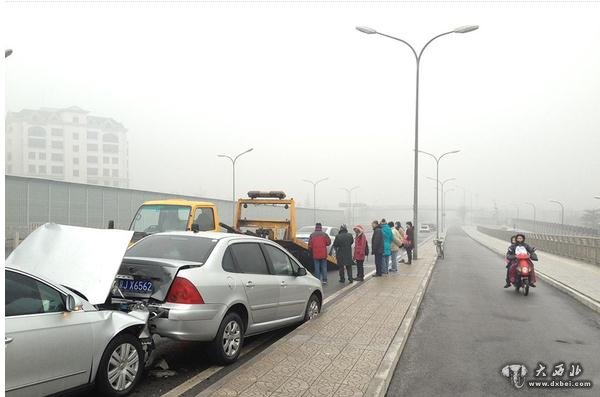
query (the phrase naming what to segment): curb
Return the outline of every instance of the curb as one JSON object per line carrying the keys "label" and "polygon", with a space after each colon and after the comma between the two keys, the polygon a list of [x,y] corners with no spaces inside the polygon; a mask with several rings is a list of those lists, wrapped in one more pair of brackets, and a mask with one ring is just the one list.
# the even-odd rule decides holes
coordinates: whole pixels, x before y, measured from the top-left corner
{"label": "curb", "polygon": [[417,313],[432,275],[434,267],[437,262],[437,255],[430,264],[428,270],[421,283],[417,292],[414,296],[401,324],[384,357],[375,375],[368,386],[364,396],[385,396],[395,371],[397,365],[416,319]]}
{"label": "curb", "polygon": [[[600,302],[584,294],[554,278],[536,269],[535,271],[539,278],[553,287],[568,295],[582,304],[600,314]],[[463,229],[464,232],[474,241],[496,254],[502,256],[505,254],[498,251],[479,240]]]}

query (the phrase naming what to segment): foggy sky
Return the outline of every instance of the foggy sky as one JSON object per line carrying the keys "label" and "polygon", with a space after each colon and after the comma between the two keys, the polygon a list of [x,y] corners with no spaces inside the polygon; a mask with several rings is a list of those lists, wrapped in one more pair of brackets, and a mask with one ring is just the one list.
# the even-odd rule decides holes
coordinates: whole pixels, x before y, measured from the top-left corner
{"label": "foggy sky", "polygon": [[[438,154],[459,148],[462,152],[442,159],[440,179],[456,177],[458,183],[478,195],[478,205],[491,206],[493,200],[509,211],[512,203],[535,202],[540,210],[556,208],[548,199],[562,200],[569,209],[593,208],[599,202],[592,197],[600,193],[600,5],[541,5],[459,4],[449,5],[335,4],[306,6],[297,4],[155,5],[20,5],[6,4],[6,47],[15,50],[6,65],[6,112],[26,108],[79,106],[98,116],[113,117],[129,130],[131,188],[229,199],[231,195],[231,163],[215,155],[222,153],[232,155],[253,147],[254,151],[239,159],[237,169],[237,193],[256,189],[283,190],[303,204],[312,194],[312,187],[300,180],[330,178],[318,187],[318,206],[334,208],[347,197],[341,187],[361,186],[352,200],[377,205],[412,205],[415,61],[409,49],[393,39],[357,32],[354,27],[361,24],[404,39],[420,48],[429,38],[462,25],[480,24],[479,31],[442,37],[427,48],[422,60],[421,89],[420,149]],[[425,177],[435,177],[434,161],[425,155],[420,157],[420,204],[435,204],[435,183]],[[447,205],[462,204],[462,191],[450,192]]]}

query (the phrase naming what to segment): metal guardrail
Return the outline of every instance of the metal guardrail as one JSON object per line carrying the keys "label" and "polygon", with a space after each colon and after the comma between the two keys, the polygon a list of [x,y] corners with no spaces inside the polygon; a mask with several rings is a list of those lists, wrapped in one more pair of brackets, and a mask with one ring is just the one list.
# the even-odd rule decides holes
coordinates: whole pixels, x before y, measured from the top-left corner
{"label": "metal guardrail", "polygon": [[[600,238],[583,236],[570,236],[532,233],[524,233],[529,244],[543,251],[556,255],[588,262],[593,264],[600,265]],[[505,240],[508,248],[510,238],[517,232],[489,228],[481,226],[477,226],[477,230],[490,236]]]}

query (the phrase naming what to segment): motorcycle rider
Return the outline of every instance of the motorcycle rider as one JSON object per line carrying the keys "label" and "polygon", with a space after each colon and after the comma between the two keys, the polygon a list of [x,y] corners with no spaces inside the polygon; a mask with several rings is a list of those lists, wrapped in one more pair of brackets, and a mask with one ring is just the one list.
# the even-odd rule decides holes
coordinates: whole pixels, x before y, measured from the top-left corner
{"label": "motorcycle rider", "polygon": [[510,240],[511,244],[508,249],[505,258],[507,272],[506,270],[506,276],[505,283],[506,281],[504,288],[509,288],[511,285],[510,280],[510,276],[509,274],[511,265],[512,265],[511,261],[508,258],[508,251],[512,246],[516,244],[516,235],[512,235]]}
{"label": "motorcycle rider", "polygon": [[[510,246],[506,255],[507,259],[511,261],[511,273],[514,274],[516,264],[517,264],[515,251],[518,246],[522,246],[526,249],[530,256],[531,261],[537,261],[538,259],[537,255],[534,248],[525,243],[525,236],[520,233],[515,236],[516,243]],[[536,287],[534,283],[536,282],[535,272],[534,270],[533,263],[531,263],[530,284],[531,287]]]}

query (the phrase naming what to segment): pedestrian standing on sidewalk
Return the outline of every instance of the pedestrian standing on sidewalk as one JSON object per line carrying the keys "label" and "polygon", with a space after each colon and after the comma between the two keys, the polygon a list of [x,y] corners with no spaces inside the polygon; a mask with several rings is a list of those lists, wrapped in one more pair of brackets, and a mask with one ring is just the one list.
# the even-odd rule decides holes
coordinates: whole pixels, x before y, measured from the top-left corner
{"label": "pedestrian standing on sidewalk", "polygon": [[381,221],[381,226],[384,239],[384,247],[383,262],[382,273],[388,274],[389,264],[391,256],[391,247],[393,240],[393,234],[391,228],[384,218]]}
{"label": "pedestrian standing on sidewalk", "polygon": [[323,232],[321,223],[316,223],[314,232],[310,235],[308,245],[310,251],[312,255],[314,266],[314,274],[316,278],[320,280],[323,284],[327,284],[327,246],[331,244],[331,239],[327,234]]}
{"label": "pedestrian standing on sidewalk", "polygon": [[361,225],[357,225],[354,229],[355,234],[354,242],[354,246],[353,259],[356,263],[357,269],[357,281],[364,281],[364,262],[365,258],[369,255],[369,249],[367,239],[364,233],[363,227]]}
{"label": "pedestrian standing on sidewalk", "polygon": [[381,226],[378,221],[374,220],[372,224],[373,231],[371,249],[372,247],[372,254],[374,255],[375,259],[376,272],[374,277],[380,277],[382,274],[383,263],[384,243],[383,232],[382,234]]}
{"label": "pedestrian standing on sidewalk", "polygon": [[393,221],[388,223],[389,227],[390,226],[393,236],[391,247],[391,261],[390,272],[398,272],[397,264],[398,266],[398,255],[400,251],[402,244],[402,237],[400,233],[396,228]]}
{"label": "pedestrian standing on sidewalk", "polygon": [[407,264],[411,265],[412,261],[412,251],[414,247],[413,245],[414,243],[414,228],[412,224],[412,222],[406,222],[407,227],[405,233],[404,246],[407,252],[407,257],[408,261]]}
{"label": "pedestrian standing on sidewalk", "polygon": [[[401,247],[400,245],[401,250],[406,250],[405,249],[403,243],[405,236],[405,231],[403,227],[402,226],[401,222],[397,221],[395,225],[396,231],[397,229],[400,235]],[[399,262],[401,263],[405,263],[404,259],[402,257],[401,251],[400,252],[399,250],[398,255],[400,258]]]}
{"label": "pedestrian standing on sidewalk", "polygon": [[336,257],[339,270],[339,281],[344,284],[345,280],[344,267],[346,271],[349,283],[353,283],[353,276],[352,271],[353,259],[352,246],[354,239],[347,229],[347,227],[344,223],[340,228],[338,235],[334,238],[333,246],[336,251]]}

